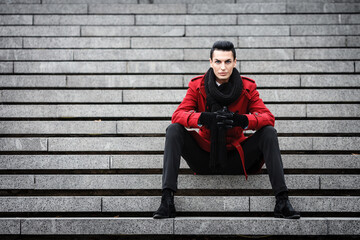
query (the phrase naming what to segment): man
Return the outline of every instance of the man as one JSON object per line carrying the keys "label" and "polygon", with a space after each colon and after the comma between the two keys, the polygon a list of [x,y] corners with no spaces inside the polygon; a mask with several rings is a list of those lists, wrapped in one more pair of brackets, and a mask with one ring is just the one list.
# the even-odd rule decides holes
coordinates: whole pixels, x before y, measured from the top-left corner
{"label": "man", "polygon": [[[196,174],[244,174],[247,180],[247,174],[258,173],[265,161],[273,191],[276,197],[276,205],[274,211],[274,217],[294,219],[300,218],[300,214],[293,209],[288,198],[288,190],[285,183],[283,168],[276,131],[273,126],[275,119],[273,115],[264,104],[260,98],[254,80],[245,77],[241,77],[236,68],[236,54],[233,44],[227,41],[216,41],[210,52],[210,68],[205,75],[196,77],[191,80],[185,97],[172,116],[172,124],[167,128],[164,155],[161,204],[159,208],[154,214],[153,218],[174,218],[176,213],[174,202],[174,194],[177,190],[177,181],[181,155]],[[257,130],[251,137],[246,138],[243,133],[244,129]],[[199,132],[186,130],[185,128],[200,128]]]}

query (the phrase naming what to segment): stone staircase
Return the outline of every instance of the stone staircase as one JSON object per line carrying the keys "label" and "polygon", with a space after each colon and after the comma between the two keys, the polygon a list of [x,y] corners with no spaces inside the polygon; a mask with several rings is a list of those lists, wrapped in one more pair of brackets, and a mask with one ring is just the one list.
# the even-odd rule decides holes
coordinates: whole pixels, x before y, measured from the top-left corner
{"label": "stone staircase", "polygon": [[[306,236],[327,235],[331,238],[357,238],[360,234],[360,90],[360,2],[356,0],[255,0],[0,0],[0,236],[7,237],[56,236],[85,238],[98,234],[103,239],[116,235],[159,239],[160,235],[178,238],[199,235],[226,237],[276,235]],[[274,198],[265,168],[260,175],[251,175],[247,182],[243,176],[194,176],[183,160],[179,177],[179,190],[175,198],[178,215],[176,219],[154,220],[150,217],[160,204],[162,157],[165,132],[173,112],[184,96],[190,78],[205,73],[209,66],[209,50],[215,40],[231,40],[236,46],[240,73],[256,80],[261,97],[276,117],[276,124],[292,205],[303,214],[300,220],[273,219]]]}

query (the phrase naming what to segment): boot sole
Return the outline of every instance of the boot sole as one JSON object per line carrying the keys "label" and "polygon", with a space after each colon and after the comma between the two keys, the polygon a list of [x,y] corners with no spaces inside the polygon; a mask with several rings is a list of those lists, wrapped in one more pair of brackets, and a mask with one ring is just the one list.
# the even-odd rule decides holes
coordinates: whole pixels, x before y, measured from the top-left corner
{"label": "boot sole", "polygon": [[300,219],[300,215],[297,214],[290,216],[285,217],[284,215],[280,214],[275,214],[274,217],[277,218],[292,219]]}
{"label": "boot sole", "polygon": [[175,215],[172,215],[168,216],[170,215],[165,216],[157,214],[153,216],[153,219],[162,219],[171,218],[175,218]]}

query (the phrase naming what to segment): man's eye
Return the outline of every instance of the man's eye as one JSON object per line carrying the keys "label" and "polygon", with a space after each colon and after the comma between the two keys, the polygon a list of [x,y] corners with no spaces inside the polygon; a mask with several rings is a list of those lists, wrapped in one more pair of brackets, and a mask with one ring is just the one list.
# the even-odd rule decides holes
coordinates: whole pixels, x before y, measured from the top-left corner
{"label": "man's eye", "polygon": [[232,62],[230,61],[229,60],[224,63],[229,64]]}
{"label": "man's eye", "polygon": [[219,64],[221,62],[219,61],[215,61],[215,63]]}

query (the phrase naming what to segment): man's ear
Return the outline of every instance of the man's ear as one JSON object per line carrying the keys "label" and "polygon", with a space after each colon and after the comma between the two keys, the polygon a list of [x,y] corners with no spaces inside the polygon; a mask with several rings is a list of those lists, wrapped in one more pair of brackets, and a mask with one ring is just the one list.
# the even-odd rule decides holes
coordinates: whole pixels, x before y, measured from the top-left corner
{"label": "man's ear", "polygon": [[209,57],[210,67],[212,67],[212,59],[210,58]]}

